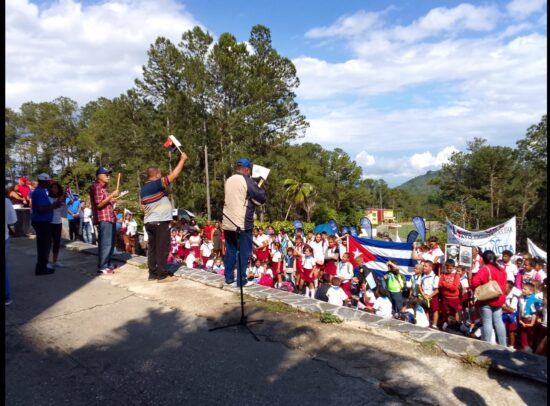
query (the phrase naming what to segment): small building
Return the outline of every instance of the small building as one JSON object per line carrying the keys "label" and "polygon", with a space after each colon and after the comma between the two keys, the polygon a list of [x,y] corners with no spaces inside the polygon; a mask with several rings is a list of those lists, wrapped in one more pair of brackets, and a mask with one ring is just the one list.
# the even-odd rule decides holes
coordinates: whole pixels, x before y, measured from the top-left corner
{"label": "small building", "polygon": [[393,209],[385,208],[365,208],[365,214],[370,220],[372,225],[374,226],[382,224],[391,223],[395,222],[394,211]]}

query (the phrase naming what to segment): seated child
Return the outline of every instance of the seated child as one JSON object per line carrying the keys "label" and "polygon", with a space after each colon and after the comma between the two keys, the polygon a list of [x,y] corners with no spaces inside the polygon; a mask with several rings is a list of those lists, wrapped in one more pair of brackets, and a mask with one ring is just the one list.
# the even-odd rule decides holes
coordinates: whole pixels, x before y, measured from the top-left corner
{"label": "seated child", "polygon": [[225,270],[222,258],[221,257],[217,257],[214,262],[214,263],[212,267],[212,272],[213,272],[219,275],[224,276],[224,270]]}
{"label": "seated child", "polygon": [[336,277],[332,277],[331,282],[331,286],[327,291],[326,295],[328,299],[328,303],[340,306],[347,304],[350,300],[348,296],[340,286],[341,282],[340,278]]}
{"label": "seated child", "polygon": [[253,265],[249,268],[248,273],[248,280],[251,280],[257,283],[259,279],[264,272],[264,269],[261,264],[262,260],[258,258],[256,258]]}
{"label": "seated child", "polygon": [[186,266],[190,268],[197,269],[199,268],[199,259],[195,257],[194,252],[191,250],[187,256],[187,257],[185,260]]}
{"label": "seated child", "polygon": [[376,290],[376,295],[377,297],[372,309],[366,309],[367,311],[375,314],[381,317],[388,319],[392,318],[392,303],[389,297],[389,293],[382,286],[378,286]]}
{"label": "seated child", "polygon": [[330,281],[331,279],[331,275],[324,273],[321,280],[321,283],[316,291],[315,298],[315,299],[325,301],[323,302],[328,302],[329,300],[327,296],[328,291],[331,287]]}
{"label": "seated child", "polygon": [[418,299],[414,297],[410,297],[406,302],[402,312],[400,313],[401,317],[398,318],[408,321],[421,327],[429,327],[429,321],[426,312],[420,304]]}

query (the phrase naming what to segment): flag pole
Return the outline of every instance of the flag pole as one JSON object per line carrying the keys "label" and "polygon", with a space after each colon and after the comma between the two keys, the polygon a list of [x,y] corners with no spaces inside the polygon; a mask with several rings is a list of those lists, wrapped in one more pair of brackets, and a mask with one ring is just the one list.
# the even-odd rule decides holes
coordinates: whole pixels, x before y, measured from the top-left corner
{"label": "flag pole", "polygon": [[118,192],[119,188],[121,176],[121,174],[119,171],[117,179],[117,185],[116,189]]}

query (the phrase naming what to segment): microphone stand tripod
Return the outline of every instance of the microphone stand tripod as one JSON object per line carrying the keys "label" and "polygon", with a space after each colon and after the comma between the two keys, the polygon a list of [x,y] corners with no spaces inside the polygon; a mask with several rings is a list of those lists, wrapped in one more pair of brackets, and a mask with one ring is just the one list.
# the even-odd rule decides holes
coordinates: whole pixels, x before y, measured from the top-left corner
{"label": "microphone stand tripod", "polygon": [[263,323],[265,320],[249,320],[245,314],[244,309],[244,301],[243,286],[241,274],[242,270],[241,266],[240,243],[240,239],[242,231],[232,220],[223,213],[222,213],[236,228],[236,251],[238,267],[237,268],[237,276],[239,283],[240,290],[240,294],[241,314],[239,322],[213,328],[212,328],[207,331],[213,331],[232,327],[241,326],[245,327],[257,342],[261,341],[260,340],[249,327],[248,324],[257,323]]}

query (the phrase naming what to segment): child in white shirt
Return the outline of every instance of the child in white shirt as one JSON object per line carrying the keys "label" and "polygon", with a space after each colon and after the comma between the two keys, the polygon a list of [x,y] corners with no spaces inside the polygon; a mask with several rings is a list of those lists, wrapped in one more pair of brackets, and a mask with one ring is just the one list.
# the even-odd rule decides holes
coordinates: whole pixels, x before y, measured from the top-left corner
{"label": "child in white shirt", "polygon": [[392,318],[392,303],[386,290],[382,287],[378,287],[376,291],[377,298],[370,312],[374,312],[378,316],[388,319]]}
{"label": "child in white shirt", "polygon": [[326,295],[328,298],[328,303],[341,306],[348,303],[349,301],[348,295],[340,288],[341,280],[337,277],[333,277],[331,281],[331,288],[327,291]]}

